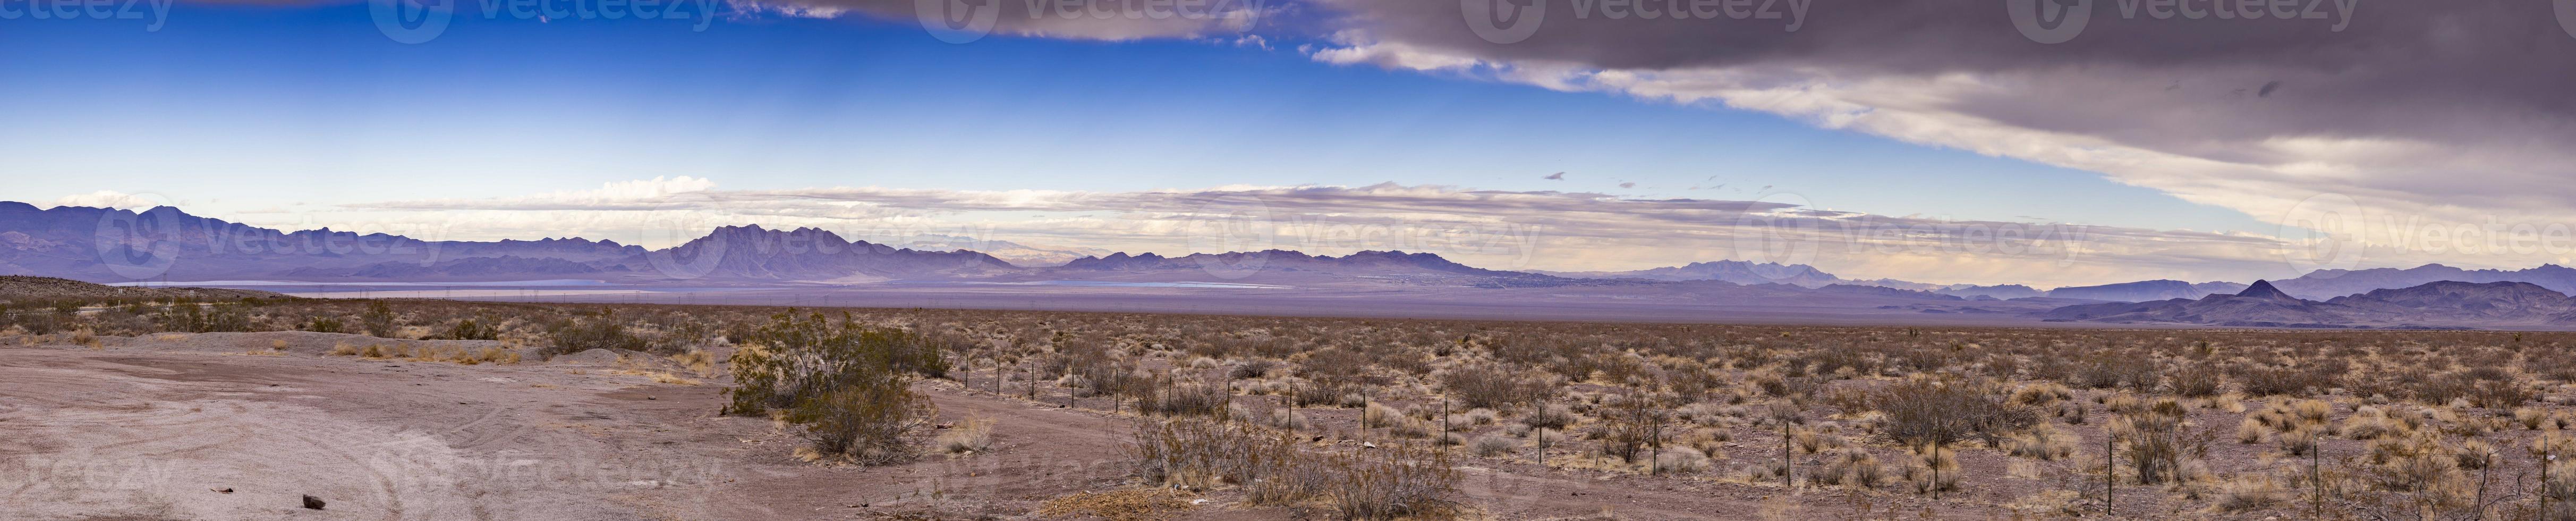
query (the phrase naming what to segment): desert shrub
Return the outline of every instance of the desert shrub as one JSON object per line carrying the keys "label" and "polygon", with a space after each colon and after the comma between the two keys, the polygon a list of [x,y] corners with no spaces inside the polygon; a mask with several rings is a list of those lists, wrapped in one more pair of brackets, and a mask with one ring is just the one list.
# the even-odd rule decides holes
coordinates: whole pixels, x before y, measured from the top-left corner
{"label": "desert shrub", "polygon": [[1846,446],[1838,452],[1819,470],[1808,475],[1810,480],[1827,485],[1847,485],[1859,488],[1874,488],[1886,479],[1885,471],[1874,456],[1867,450],[1858,446]]}
{"label": "desert shrub", "polygon": [[346,333],[347,329],[343,320],[336,316],[315,316],[310,318],[298,328],[304,331],[327,333]]}
{"label": "desert shrub", "polygon": [[154,318],[161,330],[198,333],[219,332],[240,332],[252,330],[251,318],[244,304],[226,302],[207,305],[185,304],[166,307]]}
{"label": "desert shrub", "polygon": [[2324,427],[2314,424],[2296,424],[2292,429],[2283,431],[2274,438],[2277,443],[2287,454],[2294,456],[2305,456],[2315,449]]}
{"label": "desert shrub", "polygon": [[1302,382],[1289,387],[1290,398],[1299,406],[1313,406],[1317,405],[1338,406],[1344,402],[1343,398],[1346,394],[1338,387],[1315,382]]}
{"label": "desert shrub", "polygon": [[798,401],[785,419],[804,426],[803,436],[816,451],[827,457],[840,457],[859,464],[879,464],[900,461],[912,454],[911,435],[923,427],[935,410],[927,397],[914,394],[909,388],[910,378],[900,372],[879,368],[850,372],[821,388],[817,396]]}
{"label": "desert shrub", "polygon": [[2268,476],[2260,475],[2249,475],[2230,480],[2220,485],[2213,501],[2213,506],[2224,512],[2235,512],[2267,508],[2282,501],[2290,495],[2277,481]]}
{"label": "desert shrub", "polygon": [[737,386],[725,390],[730,399],[724,414],[757,415],[773,410],[788,411],[786,420],[806,426],[806,436],[818,452],[866,464],[896,461],[910,453],[910,437],[934,411],[927,398],[912,392],[909,386],[914,375],[946,370],[939,351],[919,344],[911,333],[859,327],[846,320],[836,326],[817,314],[803,319],[793,314],[780,314],[745,337],[748,342],[731,357]]}
{"label": "desert shrub", "polygon": [[2064,433],[2051,424],[2041,423],[2024,433],[2014,436],[2009,444],[2009,451],[2012,455],[2044,461],[2053,461],[2071,456],[2075,449],[2076,440],[2070,435]]}
{"label": "desert shrub", "polygon": [[2042,382],[2019,386],[2010,396],[2007,403],[2012,405],[2046,407],[2074,398],[2072,392],[2062,385],[2051,382]]}
{"label": "desert shrub", "polygon": [[1562,429],[1575,421],[1575,417],[1572,411],[1562,405],[1554,404],[1548,404],[1531,410],[1520,419],[1520,423],[1533,428]]}
{"label": "desert shrub", "polygon": [[1455,504],[1446,497],[1454,492],[1460,477],[1443,454],[1421,449],[1399,447],[1387,450],[1334,453],[1323,457],[1325,470],[1333,479],[1324,491],[1341,519],[1379,520],[1441,518],[1455,511]]}
{"label": "desert shrub", "polygon": [[1225,412],[1232,396],[1229,390],[1219,385],[1192,382],[1173,385],[1159,386],[1138,396],[1137,410],[1152,414],[1167,416],[1195,416],[1216,417]]}
{"label": "desert shrub", "polygon": [[2558,462],[2550,463],[2548,480],[2540,484],[2538,494],[2546,497],[2549,504],[2549,510],[2540,514],[2539,518],[2550,521],[2576,520],[2576,462],[2561,458]]}
{"label": "desert shrub", "polygon": [[1960,467],[1955,457],[1955,451],[1942,450],[1937,446],[1926,446],[1914,452],[1905,470],[1905,480],[1916,493],[1922,494],[1940,491],[1957,491],[1960,478]]}
{"label": "desert shrub", "polygon": [[2113,419],[2110,428],[2116,439],[2126,443],[2115,450],[2117,454],[2134,472],[2139,484],[2158,484],[2173,480],[2180,474],[2187,441],[2182,437],[2181,424],[2186,409],[2173,399],[2160,399],[2149,405],[2126,412]]}
{"label": "desert shrub", "polygon": [[2501,379],[2485,380],[2476,380],[2465,397],[2478,407],[2493,409],[2508,409],[2518,407],[2534,398],[2536,393],[2516,379],[2506,377]]}
{"label": "desert shrub", "polygon": [[497,327],[469,318],[462,319],[448,327],[446,331],[438,335],[439,338],[459,340],[497,340],[500,332]]}
{"label": "desert shrub", "polygon": [[1493,457],[1508,454],[1519,448],[1520,442],[1513,438],[1497,436],[1479,436],[1468,446],[1475,455],[1483,457]]}
{"label": "desert shrub", "polygon": [[1602,441],[1597,447],[1602,454],[1619,458],[1624,462],[1635,462],[1646,449],[1661,445],[1664,432],[1670,421],[1671,411],[1661,406],[1656,396],[1643,393],[1631,393],[1606,397],[1599,412],[1602,421],[1593,426],[1593,437]]}
{"label": "desert shrub", "polygon": [[2344,436],[2356,440],[2370,440],[2405,433],[2406,428],[2377,407],[2363,406],[2346,418],[2340,430]]}
{"label": "desert shrub", "polygon": [[2320,373],[2292,368],[2273,368],[2253,367],[2240,370],[2241,384],[2246,394],[2257,396],[2295,396],[2305,394],[2312,390],[2325,388],[2331,386],[2331,378],[2321,377]]}
{"label": "desert shrub", "polygon": [[550,359],[555,356],[595,349],[618,349],[634,351],[643,351],[650,348],[649,343],[644,339],[631,333],[624,323],[609,317],[592,317],[555,322],[546,328],[545,335],[550,343],[536,351],[540,358]]}
{"label": "desert shrub", "polygon": [[360,315],[360,322],[367,335],[385,338],[391,338],[395,335],[399,326],[397,316],[388,304],[382,301],[371,301],[368,305],[366,311]]}
{"label": "desert shrub", "polygon": [[2262,420],[2253,415],[2250,415],[2240,421],[2235,434],[2237,441],[2242,444],[2255,444],[2263,441],[2264,437],[2270,430]]}
{"label": "desert shrub", "polygon": [[2225,371],[2206,363],[2187,363],[2185,366],[2171,373],[2167,379],[2174,393],[2181,396],[2198,398],[2216,395],[2226,379]]}
{"label": "desert shrub", "polygon": [[1655,472],[1668,475],[1677,474],[1692,474],[1706,471],[1712,460],[1699,450],[1686,447],[1673,447],[1660,450],[1654,456],[1653,463]]}
{"label": "desert shrub", "polygon": [[1992,380],[1951,377],[1915,376],[1882,389],[1873,398],[1873,407],[1886,416],[1876,433],[1881,437],[1905,446],[1946,445],[1972,437],[1980,439],[1988,446],[1999,446],[2004,436],[2037,423],[2039,416],[2036,409],[2025,405],[2013,405]]}
{"label": "desert shrub", "polygon": [[1512,371],[1495,364],[1472,364],[1448,369],[1440,374],[1441,384],[1468,408],[1490,408],[1521,404],[1546,398],[1555,391],[1555,379],[1531,375],[1526,371]]}
{"label": "desert shrub", "polygon": [[991,433],[994,422],[987,418],[975,418],[964,421],[936,437],[934,445],[944,452],[952,454],[983,453],[991,450]]}
{"label": "desert shrub", "polygon": [[1303,414],[1284,408],[1274,409],[1262,419],[1264,424],[1272,428],[1290,431],[1305,430],[1309,428],[1309,421]]}
{"label": "desert shrub", "polygon": [[1239,379],[1245,379],[1260,378],[1266,376],[1277,367],[1277,362],[1265,359],[1254,359],[1236,365],[1228,373],[1228,378]]}
{"label": "desert shrub", "polygon": [[1326,500],[1342,519],[1385,519],[1439,517],[1455,508],[1447,497],[1453,493],[1460,477],[1442,454],[1426,449],[1400,446],[1368,451],[1311,454],[1298,451],[1294,439],[1246,426],[1200,420],[1143,423],[1126,449],[1146,482],[1181,488],[1200,489],[1222,485],[1244,485],[1248,502],[1255,504],[1285,504],[1317,499]]}

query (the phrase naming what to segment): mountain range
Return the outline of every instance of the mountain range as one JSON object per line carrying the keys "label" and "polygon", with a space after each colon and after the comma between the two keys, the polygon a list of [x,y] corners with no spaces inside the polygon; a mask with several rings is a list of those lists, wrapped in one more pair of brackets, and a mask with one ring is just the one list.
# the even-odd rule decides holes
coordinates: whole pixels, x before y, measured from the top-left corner
{"label": "mountain range", "polygon": [[[657,249],[582,238],[485,241],[440,241],[324,229],[289,232],[194,216],[169,206],[137,211],[69,206],[41,209],[22,203],[0,202],[0,275],[36,275],[96,282],[167,281],[259,281],[372,284],[585,280],[614,285],[755,288],[896,286],[934,291],[1051,287],[1294,288],[1311,295],[1425,298],[1471,308],[1513,299],[1528,306],[1692,306],[1833,315],[1855,312],[2006,316],[2065,322],[2239,326],[2373,327],[2576,327],[2576,306],[2566,294],[2576,288],[2576,269],[2550,265],[2524,270],[2467,270],[2434,264],[2411,269],[2323,270],[2292,279],[2247,284],[2158,280],[2040,290],[2022,285],[1941,285],[1889,279],[1849,280],[1804,264],[1716,261],[1625,272],[1508,271],[1474,267],[1428,253],[1366,251],[1337,256],[1278,250],[1181,255],[1046,249],[953,236],[917,236],[904,247],[842,237],[824,229],[725,226],[677,246]],[[957,245],[997,246],[1049,260],[1020,263]]]}
{"label": "mountain range", "polygon": [[2562,327],[2576,325],[2576,298],[2531,283],[2438,281],[2404,288],[2382,289],[2320,301],[2295,298],[2268,281],[2258,281],[2238,293],[2134,303],[2110,303],[2067,306],[2039,314],[2044,320],[2119,323],[2172,323],[2242,327],[2310,327],[2421,328],[2492,327]]}
{"label": "mountain range", "polygon": [[1883,287],[1968,298],[2010,299],[2036,297],[2125,302],[2137,302],[2181,298],[2194,298],[2215,293],[2233,293],[2246,288],[2244,284],[2225,282],[2192,283],[2172,280],[2154,280],[2081,287],[2067,287],[2044,291],[2016,284],[1986,286],[1966,284],[1943,285],[1888,279],[1862,280],[1846,279],[1804,264],[1755,263],[1742,261],[1708,261],[1679,266],[1615,272],[1532,272],[1560,277],[1598,279],[1634,279],[1672,281],[1716,280],[1748,285],[1777,283],[1812,288],[1838,285]]}
{"label": "mountain range", "polygon": [[629,283],[734,283],[858,281],[929,276],[970,276],[1018,269],[1005,261],[973,251],[921,251],[845,239],[821,229],[770,230],[757,226],[726,226],[680,246],[655,250],[608,241],[569,238],[528,241],[428,241],[391,234],[361,234],[324,229],[288,232],[190,215],[173,207],[158,207],[143,211],[66,206],[40,210],[24,203],[0,202],[0,275],[39,275],[97,282],[148,280],[201,281],[281,280],[288,281],[491,281],[580,278]]}

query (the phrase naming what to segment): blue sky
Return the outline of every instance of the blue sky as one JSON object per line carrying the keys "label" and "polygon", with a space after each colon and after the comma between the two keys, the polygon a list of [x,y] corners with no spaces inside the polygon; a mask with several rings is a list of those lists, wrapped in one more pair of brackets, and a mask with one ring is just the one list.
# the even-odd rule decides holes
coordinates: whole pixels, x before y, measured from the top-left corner
{"label": "blue sky", "polygon": [[0,117],[47,124],[0,127],[0,152],[19,158],[22,177],[0,197],[39,201],[98,190],[160,194],[217,212],[290,204],[536,193],[660,176],[699,176],[744,189],[844,186],[963,189],[1126,190],[1244,184],[1437,184],[1479,189],[1592,191],[1645,198],[1752,198],[1768,192],[1796,193],[1822,207],[1884,214],[1998,220],[2046,220],[2194,230],[2263,229],[2243,213],[2192,203],[2083,172],[1815,127],[1774,115],[1545,89],[1471,78],[1319,63],[1279,40],[1269,48],[1204,41],[1099,42],[997,37],[959,46],[936,41],[914,26],[861,19],[742,18],[717,20],[698,33],[687,20],[463,20],[435,41],[404,46],[375,31],[362,4],[295,9],[182,5],[157,33],[132,20],[11,21],[0,45],[18,50],[15,80],[0,86]]}

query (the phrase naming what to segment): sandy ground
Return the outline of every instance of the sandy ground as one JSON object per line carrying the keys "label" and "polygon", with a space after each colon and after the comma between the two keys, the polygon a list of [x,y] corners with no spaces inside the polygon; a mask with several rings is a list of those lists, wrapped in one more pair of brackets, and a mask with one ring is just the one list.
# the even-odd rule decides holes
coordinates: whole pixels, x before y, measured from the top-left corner
{"label": "sandy ground", "polygon": [[[347,336],[315,333],[246,333],[115,340],[100,348],[37,344],[0,347],[0,520],[41,519],[566,519],[851,519],[929,513],[945,518],[1027,518],[1046,498],[1133,485],[1119,449],[1133,420],[1097,411],[1066,409],[959,389],[949,381],[924,383],[947,423],[975,417],[996,419],[994,452],[961,458],[930,456],[908,465],[870,468],[817,466],[791,456],[800,441],[767,419],[718,416],[720,386],[658,383],[611,365],[540,363],[486,365],[370,360],[320,354]],[[1786,495],[1760,486],[1544,468],[1522,462],[1469,459],[1462,488],[1478,514],[1501,519],[1538,519],[1615,512],[1625,519],[1685,519],[1853,517],[1861,506],[1833,491]],[[1182,519],[1285,519],[1316,516],[1298,509],[1240,507],[1220,492]],[[1872,514],[1918,517],[1925,506],[1938,506],[1939,517],[1983,518],[1995,512],[1973,504],[1879,499]],[[272,346],[282,340],[293,345],[284,355],[250,355],[235,346]],[[324,511],[300,508],[304,494],[327,501]]]}

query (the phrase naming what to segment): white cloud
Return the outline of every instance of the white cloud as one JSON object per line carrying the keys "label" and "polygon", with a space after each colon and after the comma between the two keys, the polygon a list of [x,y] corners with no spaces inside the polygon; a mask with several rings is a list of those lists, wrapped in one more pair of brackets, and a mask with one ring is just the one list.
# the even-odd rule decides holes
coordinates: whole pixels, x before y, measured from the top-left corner
{"label": "white cloud", "polygon": [[520,238],[572,234],[651,246],[673,245],[719,225],[823,228],[854,238],[953,235],[1036,244],[1070,244],[1135,252],[1181,253],[1276,248],[1332,255],[1364,250],[1428,251],[1481,267],[1501,269],[1622,270],[1723,259],[1808,263],[1852,277],[1887,277],[1925,281],[2072,285],[2162,277],[2216,279],[2279,271],[2282,243],[2265,237],[2046,223],[1941,220],[1814,209],[1786,200],[1632,199],[1598,193],[1479,190],[1431,185],[1311,186],[1236,186],[1120,192],[1025,190],[979,191],[841,187],[776,190],[716,190],[703,182],[685,190],[606,190],[478,200],[402,201],[347,205],[353,211],[400,212],[456,225],[455,238]]}
{"label": "white cloud", "polygon": [[161,202],[140,196],[109,190],[103,190],[90,193],[70,195],[59,198],[54,202],[58,206],[73,206],[130,209],[144,209],[162,205]]}

